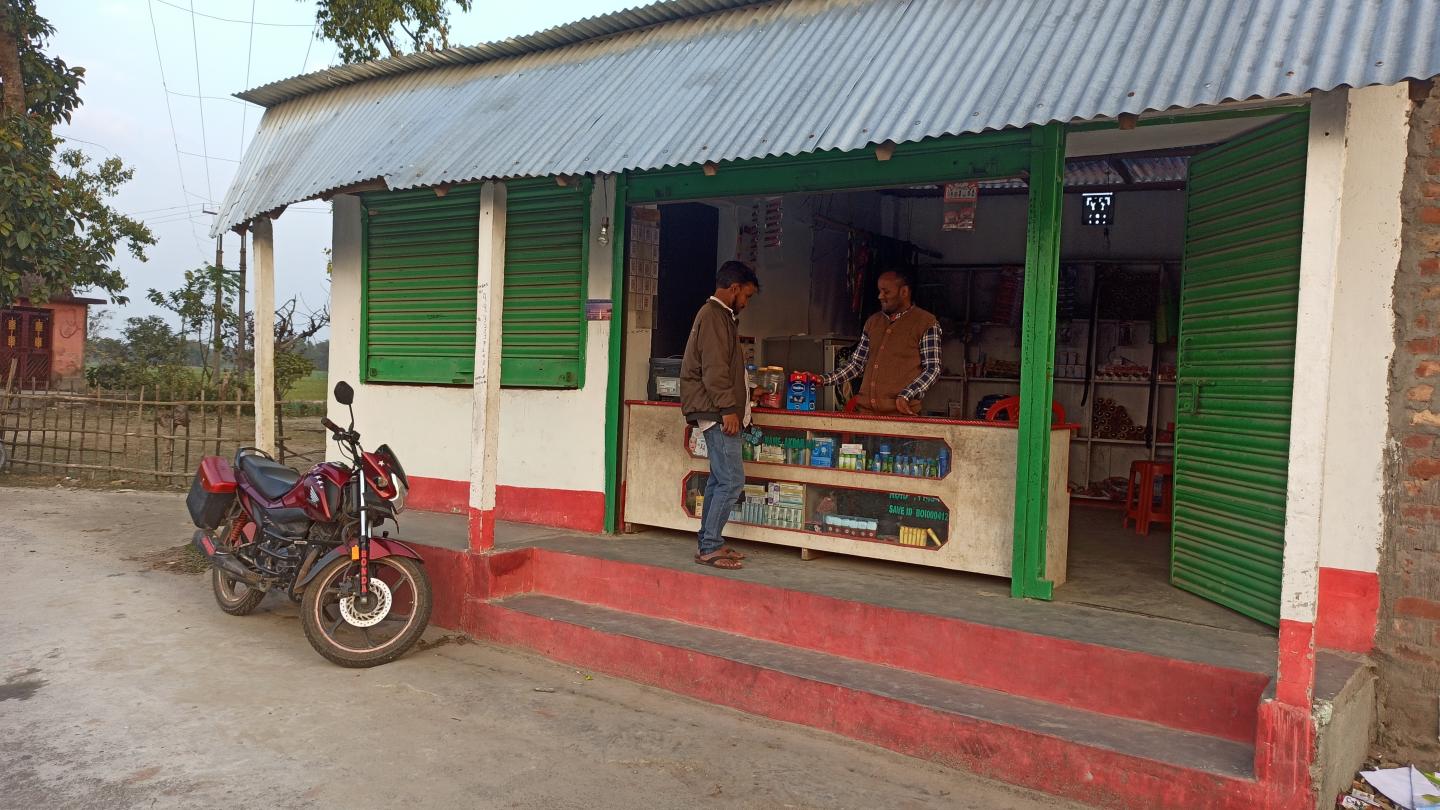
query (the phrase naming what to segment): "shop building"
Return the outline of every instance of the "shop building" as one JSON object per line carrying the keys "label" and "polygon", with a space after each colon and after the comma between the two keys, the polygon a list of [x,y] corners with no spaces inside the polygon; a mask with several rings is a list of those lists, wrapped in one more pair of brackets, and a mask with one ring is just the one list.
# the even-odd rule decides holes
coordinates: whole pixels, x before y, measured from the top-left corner
{"label": "shop building", "polygon": [[[1263,3],[1235,16],[1220,4],[1088,4],[1082,12],[1039,3],[729,2],[665,2],[499,43],[326,70],[244,93],[268,112],[222,209],[221,226],[250,229],[258,256],[257,311],[274,291],[269,251],[283,206],[315,197],[334,202],[331,378],[357,382],[356,415],[398,451],[415,483],[411,506],[457,516],[415,521],[461,542],[426,555],[443,595],[439,623],[638,680],[1106,805],[1192,807],[1309,806],[1351,773],[1372,739],[1376,634],[1392,445],[1397,272],[1406,258],[1404,189],[1431,165],[1413,158],[1413,134],[1440,71],[1433,4]],[[764,286],[739,324],[758,366],[822,372],[841,362],[873,310],[876,275],[900,267],[943,329],[942,369],[916,418],[762,407],[730,535],[768,545],[743,577],[687,566],[707,462],[667,394],[672,362],[722,260],[752,261]],[[1152,520],[1147,534],[1129,525],[1125,497]],[[521,530],[530,523],[584,534]]]}
{"label": "shop building", "polygon": [[89,306],[108,303],[103,299],[78,297],[68,293],[37,301],[23,296],[10,308],[0,310],[0,381],[14,381],[17,386],[40,388],[77,379],[84,371]]}

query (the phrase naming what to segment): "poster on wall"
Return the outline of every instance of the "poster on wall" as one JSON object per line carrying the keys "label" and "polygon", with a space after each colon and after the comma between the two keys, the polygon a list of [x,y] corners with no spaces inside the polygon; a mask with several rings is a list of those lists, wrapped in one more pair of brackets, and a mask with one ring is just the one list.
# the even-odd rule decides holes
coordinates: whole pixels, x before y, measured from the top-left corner
{"label": "poster on wall", "polygon": [[972,231],[975,227],[976,210],[978,201],[978,183],[974,181],[946,183],[943,188],[943,208],[942,231]]}

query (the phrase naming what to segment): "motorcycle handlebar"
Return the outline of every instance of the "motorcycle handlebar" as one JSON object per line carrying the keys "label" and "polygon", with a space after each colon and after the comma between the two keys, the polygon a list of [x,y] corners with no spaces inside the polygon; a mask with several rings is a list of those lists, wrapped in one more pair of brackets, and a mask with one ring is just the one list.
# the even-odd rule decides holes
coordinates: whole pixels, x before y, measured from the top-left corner
{"label": "motorcycle handlebar", "polygon": [[327,417],[323,417],[321,420],[322,425],[333,433],[340,433],[341,429],[331,420]]}

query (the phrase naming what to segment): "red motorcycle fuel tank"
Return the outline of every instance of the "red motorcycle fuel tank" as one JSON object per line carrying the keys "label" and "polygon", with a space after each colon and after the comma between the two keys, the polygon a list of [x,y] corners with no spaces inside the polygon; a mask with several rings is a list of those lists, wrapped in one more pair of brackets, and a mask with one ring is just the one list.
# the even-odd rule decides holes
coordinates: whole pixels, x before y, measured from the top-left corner
{"label": "red motorcycle fuel tank", "polygon": [[327,522],[335,521],[341,510],[344,486],[349,476],[349,469],[337,462],[325,462],[315,466],[301,477],[294,488],[282,498],[282,506],[301,509],[313,520]]}

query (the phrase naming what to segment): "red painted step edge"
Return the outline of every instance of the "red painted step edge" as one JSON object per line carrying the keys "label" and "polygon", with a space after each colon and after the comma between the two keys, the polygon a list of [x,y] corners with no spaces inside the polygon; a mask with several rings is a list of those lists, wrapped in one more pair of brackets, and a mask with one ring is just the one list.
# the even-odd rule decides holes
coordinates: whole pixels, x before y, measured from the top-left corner
{"label": "red painted step edge", "polygon": [[537,592],[656,618],[662,618],[916,672],[1107,715],[1147,721],[1170,727],[1247,743],[1255,742],[1258,707],[1269,676],[970,622],[671,569],[533,549],[533,587]]}
{"label": "red painted step edge", "polygon": [[702,653],[523,614],[497,604],[473,602],[466,629],[471,634],[503,644],[530,648],[545,656],[777,720],[811,726],[910,755],[1085,802],[1115,807],[1182,807],[1197,810],[1222,810],[1276,806],[1261,783],[1189,770],[989,722],[952,715],[915,704],[814,681]]}

